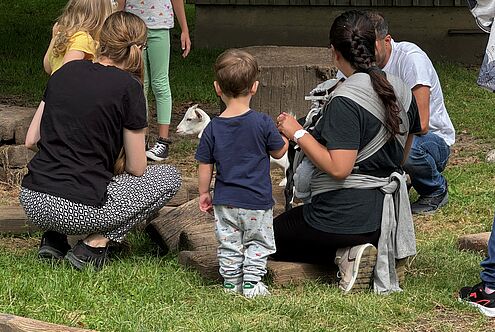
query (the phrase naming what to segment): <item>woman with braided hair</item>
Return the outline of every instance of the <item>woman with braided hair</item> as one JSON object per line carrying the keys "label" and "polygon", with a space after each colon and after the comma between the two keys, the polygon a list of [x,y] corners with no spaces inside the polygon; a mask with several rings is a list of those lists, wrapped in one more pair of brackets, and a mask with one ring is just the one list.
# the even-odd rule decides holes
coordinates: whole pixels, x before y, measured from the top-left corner
{"label": "woman with braided hair", "polygon": [[339,286],[345,293],[369,288],[373,279],[375,292],[386,293],[400,290],[395,269],[395,260],[416,254],[415,239],[402,164],[411,142],[412,134],[420,131],[420,123],[416,104],[411,92],[400,80],[381,71],[375,64],[375,31],[368,17],[361,11],[348,11],[336,18],[330,29],[330,42],[334,64],[348,77],[334,91],[312,132],[308,134],[293,117],[284,113],[278,117],[278,128],[286,137],[295,141],[301,150],[296,153],[296,162],[304,157],[312,162],[316,170],[311,176],[311,203],[296,207],[277,217],[274,221],[274,229],[277,251],[273,258],[283,260],[328,263],[333,261],[338,265],[340,279]]}

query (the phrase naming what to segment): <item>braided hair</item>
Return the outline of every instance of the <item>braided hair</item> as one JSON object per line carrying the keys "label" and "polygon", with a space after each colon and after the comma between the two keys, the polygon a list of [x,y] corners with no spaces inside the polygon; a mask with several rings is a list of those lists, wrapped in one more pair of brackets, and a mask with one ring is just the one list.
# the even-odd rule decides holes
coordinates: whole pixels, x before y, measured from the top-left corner
{"label": "braided hair", "polygon": [[368,74],[370,77],[373,89],[378,95],[385,107],[386,112],[385,121],[385,126],[390,133],[392,139],[395,135],[400,134],[400,122],[398,102],[392,86],[388,81],[384,72],[375,64],[375,44],[376,38],[374,26],[368,17],[365,12],[354,10],[345,12],[335,19],[330,30],[330,43],[350,64],[356,71]]}

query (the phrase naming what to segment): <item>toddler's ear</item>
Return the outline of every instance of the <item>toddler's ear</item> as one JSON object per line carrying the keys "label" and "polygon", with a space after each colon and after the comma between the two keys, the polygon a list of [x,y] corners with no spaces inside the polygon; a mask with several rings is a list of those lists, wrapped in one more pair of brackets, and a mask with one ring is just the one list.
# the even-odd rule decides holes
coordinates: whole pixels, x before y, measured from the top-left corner
{"label": "toddler's ear", "polygon": [[222,91],[217,81],[215,81],[213,82],[215,90],[215,91],[218,97],[221,97],[222,95]]}
{"label": "toddler's ear", "polygon": [[251,88],[250,93],[253,95],[255,95],[257,91],[259,85],[259,81],[255,81],[253,84],[253,86]]}

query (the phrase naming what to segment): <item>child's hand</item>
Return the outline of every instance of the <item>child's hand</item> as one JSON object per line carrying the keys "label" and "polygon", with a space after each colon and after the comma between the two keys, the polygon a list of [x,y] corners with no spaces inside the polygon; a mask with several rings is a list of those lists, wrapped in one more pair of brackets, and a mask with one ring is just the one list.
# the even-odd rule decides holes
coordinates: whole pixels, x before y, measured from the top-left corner
{"label": "child's hand", "polygon": [[183,58],[187,57],[188,53],[189,54],[191,46],[191,43],[189,33],[188,31],[182,31],[181,36],[181,48],[183,52],[182,54]]}
{"label": "child's hand", "polygon": [[212,213],[213,208],[212,203],[211,195],[209,191],[208,193],[200,194],[199,201],[199,207],[202,212],[205,212]]}

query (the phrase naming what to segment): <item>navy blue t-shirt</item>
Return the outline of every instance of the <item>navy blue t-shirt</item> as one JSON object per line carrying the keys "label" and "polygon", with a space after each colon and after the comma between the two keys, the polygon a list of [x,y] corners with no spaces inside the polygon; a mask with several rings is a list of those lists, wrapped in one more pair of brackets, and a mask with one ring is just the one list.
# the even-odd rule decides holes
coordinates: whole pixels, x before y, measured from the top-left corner
{"label": "navy blue t-shirt", "polygon": [[213,200],[213,205],[227,205],[235,207],[257,210],[266,210],[273,206],[269,151],[279,150],[284,146],[284,142],[272,119],[266,114],[257,112],[252,110],[235,117],[215,117],[206,127],[202,135],[195,157],[199,162],[216,165],[216,176]]}

